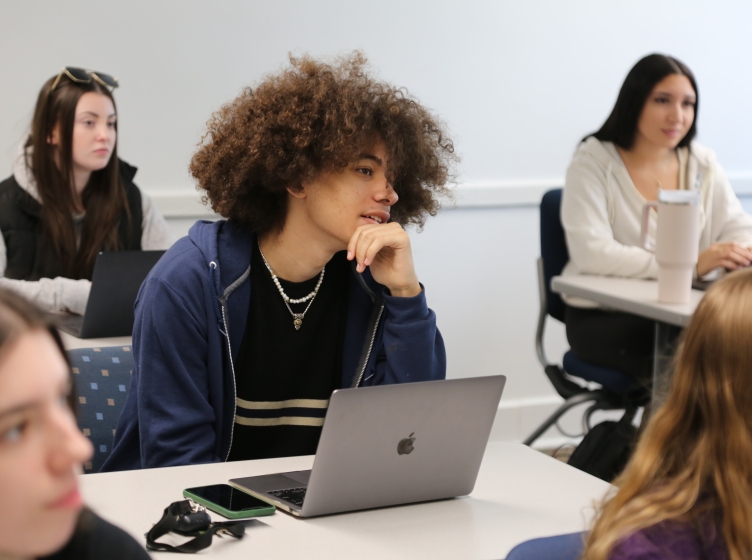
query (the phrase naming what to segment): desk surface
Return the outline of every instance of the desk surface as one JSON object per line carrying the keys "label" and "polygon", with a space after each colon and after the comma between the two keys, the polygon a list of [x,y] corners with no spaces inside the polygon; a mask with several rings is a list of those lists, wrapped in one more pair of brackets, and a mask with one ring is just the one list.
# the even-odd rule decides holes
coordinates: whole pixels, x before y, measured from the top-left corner
{"label": "desk surface", "polygon": [[564,277],[559,276],[552,278],[552,291],[589,300],[616,310],[628,312],[661,322],[683,327],[687,325],[705,292],[692,289],[688,304],[671,304],[659,303],[657,281],[625,278],[579,275]]}
{"label": "desk surface", "polygon": [[119,337],[84,339],[78,338],[63,331],[59,331],[66,350],[81,348],[109,347],[118,346],[132,346],[132,337],[129,336]]}
{"label": "desk surface", "polygon": [[[251,522],[242,541],[227,538],[219,539],[201,555],[228,559],[239,558],[377,559],[390,558],[503,558],[514,545],[530,538],[584,530],[592,517],[594,500],[602,498],[609,488],[608,484],[521,444],[496,442],[488,445],[475,489],[469,497],[300,520],[281,512]],[[142,543],[144,534],[162,515],[163,510],[169,503],[181,499],[183,488],[225,482],[231,478],[311,468],[313,456],[86,475],[82,476],[82,490],[88,504],[102,516],[122,527]],[[154,553],[155,557],[165,557],[170,553]]]}

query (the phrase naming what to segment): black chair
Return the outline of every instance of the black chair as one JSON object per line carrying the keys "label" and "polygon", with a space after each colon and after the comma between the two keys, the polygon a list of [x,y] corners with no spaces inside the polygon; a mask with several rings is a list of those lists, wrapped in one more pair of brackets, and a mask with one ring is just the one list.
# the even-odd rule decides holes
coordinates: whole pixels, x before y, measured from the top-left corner
{"label": "black chair", "polygon": [[68,352],[72,368],[77,399],[77,421],[80,429],[91,441],[94,447],[94,454],[91,460],[84,465],[84,474],[98,472],[111,450],[117,422],[129,390],[133,365],[131,346],[124,347],[111,347],[75,349]]}
{"label": "black chair", "polygon": [[[590,427],[590,418],[596,410],[624,410],[633,417],[640,406],[646,405],[649,401],[649,391],[636,383],[633,377],[617,370],[593,365],[583,361],[571,349],[563,355],[562,367],[549,362],[545,353],[543,342],[546,321],[549,316],[563,323],[565,319],[565,305],[560,296],[551,290],[551,281],[554,276],[560,275],[569,259],[565,236],[560,217],[562,189],[554,189],[545,193],[540,203],[540,223],[541,257],[537,260],[540,309],[536,335],[536,349],[538,358],[556,391],[565,401],[548,419],[522,443],[530,445],[571,408],[587,402],[593,402],[583,416],[583,428],[586,433]],[[572,379],[596,383],[602,387],[594,391]]]}

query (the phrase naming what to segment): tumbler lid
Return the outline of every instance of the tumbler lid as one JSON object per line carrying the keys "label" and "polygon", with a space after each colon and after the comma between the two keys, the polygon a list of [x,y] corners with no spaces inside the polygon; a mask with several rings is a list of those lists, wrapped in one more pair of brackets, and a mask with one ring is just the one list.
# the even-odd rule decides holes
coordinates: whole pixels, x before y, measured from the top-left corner
{"label": "tumbler lid", "polygon": [[658,201],[662,203],[677,204],[698,205],[700,201],[700,192],[693,190],[664,190],[660,189],[658,195]]}

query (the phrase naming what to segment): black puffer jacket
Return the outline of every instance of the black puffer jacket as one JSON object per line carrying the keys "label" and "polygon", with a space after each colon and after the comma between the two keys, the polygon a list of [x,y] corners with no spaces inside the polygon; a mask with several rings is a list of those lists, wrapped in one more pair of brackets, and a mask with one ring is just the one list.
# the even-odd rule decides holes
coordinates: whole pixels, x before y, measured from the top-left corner
{"label": "black puffer jacket", "polygon": [[[29,191],[26,181],[27,177],[17,177],[17,173],[0,183],[0,231],[4,239],[7,253],[7,262],[4,276],[8,278],[35,281],[41,278],[53,278],[67,275],[55,252],[46,241],[40,219],[41,204]],[[118,226],[120,245],[123,250],[141,250],[141,244],[143,211],[141,194],[138,188],[132,181],[138,169],[119,159],[120,174],[131,216],[129,221],[125,208],[121,215]]]}

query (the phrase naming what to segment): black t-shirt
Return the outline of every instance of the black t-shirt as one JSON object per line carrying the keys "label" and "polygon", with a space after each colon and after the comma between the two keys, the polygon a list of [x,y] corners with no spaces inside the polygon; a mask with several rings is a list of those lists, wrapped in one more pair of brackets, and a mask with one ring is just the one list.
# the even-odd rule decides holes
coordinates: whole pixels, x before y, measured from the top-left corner
{"label": "black t-shirt", "polygon": [[[349,265],[344,251],[336,254],[326,266],[322,284],[303,320],[299,330],[295,329],[293,319],[257,249],[253,251],[251,263],[251,296],[248,318],[235,369],[237,402],[233,441],[229,457],[230,461],[315,454],[331,392],[341,386],[343,346],[346,320]],[[304,282],[294,283],[279,279],[286,294],[293,299],[303,298],[314,289],[319,280],[319,275]],[[302,313],[309,302],[289,305],[294,313]]]}
{"label": "black t-shirt", "polygon": [[149,556],[143,547],[129,535],[122,530],[99,517],[88,509],[84,509],[81,514],[74,534],[65,546],[59,551],[40,560],[98,560],[102,559],[115,560],[149,560]]}

